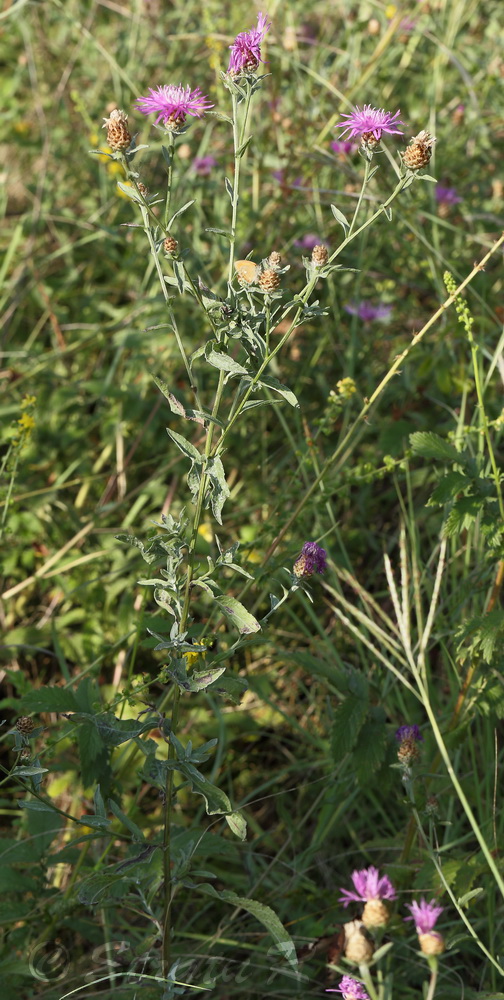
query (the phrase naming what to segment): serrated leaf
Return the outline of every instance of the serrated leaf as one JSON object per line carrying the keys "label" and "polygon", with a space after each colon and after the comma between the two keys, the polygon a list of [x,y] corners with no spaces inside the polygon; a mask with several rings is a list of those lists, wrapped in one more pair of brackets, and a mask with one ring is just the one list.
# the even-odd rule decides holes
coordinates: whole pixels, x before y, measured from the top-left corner
{"label": "serrated leaf", "polygon": [[203,461],[203,457],[193,444],[186,439],[181,435],[167,427],[166,429],[167,433],[183,454],[192,459],[197,465],[201,465]]}
{"label": "serrated leaf", "polygon": [[76,711],[79,707],[78,703],[72,691],[68,689],[56,687],[41,687],[26,693],[21,699],[21,706],[25,711],[42,712],[57,712]]}
{"label": "serrated leaf", "polygon": [[460,498],[453,506],[442,529],[442,533],[443,537],[453,537],[463,530],[468,528],[476,519],[482,507],[482,502],[480,498],[470,496]]}
{"label": "serrated leaf", "polygon": [[292,968],[296,969],[298,964],[296,949],[293,941],[276,914],[270,907],[248,897],[241,897],[229,890],[218,890],[210,884],[197,886],[199,891],[231,904],[247,911],[259,921],[273,937],[282,956],[286,958]]}
{"label": "serrated leaf", "polygon": [[339,706],[335,712],[331,737],[331,747],[333,758],[336,763],[352,750],[366,717],[368,709],[368,701],[350,694]]}
{"label": "serrated leaf", "polygon": [[238,630],[242,634],[248,634],[260,631],[261,627],[256,618],[235,598],[221,595],[214,598],[215,601],[225,615]]}
{"label": "serrated leaf", "polygon": [[242,841],[246,841],[247,827],[246,822],[243,816],[240,812],[236,811],[225,816],[226,821],[234,834]]}
{"label": "serrated leaf", "polygon": [[350,228],[350,224],[346,218],[343,214],[335,205],[331,204],[331,210],[333,215],[336,220],[343,228],[345,232]]}
{"label": "serrated leaf", "polygon": [[452,461],[463,465],[463,458],[455,448],[455,447],[433,432],[416,432],[410,435],[410,443],[414,453],[428,459],[438,459],[442,461]]}
{"label": "serrated leaf", "polygon": [[456,498],[459,492],[471,485],[471,482],[464,474],[454,470],[450,472],[439,481],[430,498],[427,505],[432,505],[436,504],[443,505]]}
{"label": "serrated leaf", "polygon": [[213,366],[218,369],[234,375],[247,375],[248,373],[247,369],[237,362],[227,354],[210,349],[210,350],[206,352],[206,360]]}

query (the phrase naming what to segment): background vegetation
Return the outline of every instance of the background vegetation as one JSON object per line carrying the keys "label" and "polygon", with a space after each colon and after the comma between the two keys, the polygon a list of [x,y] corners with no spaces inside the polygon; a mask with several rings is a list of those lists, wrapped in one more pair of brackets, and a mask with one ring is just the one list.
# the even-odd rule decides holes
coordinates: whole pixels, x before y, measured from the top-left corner
{"label": "background vegetation", "polygon": [[[244,811],[249,839],[237,841],[221,818],[208,817],[188,788],[180,790],[174,837],[181,888],[175,928],[181,980],[208,986],[220,997],[322,995],[325,956],[306,962],[300,983],[271,954],[271,939],[252,915],[194,889],[211,869],[217,886],[272,906],[299,947],[339,926],[345,914],[337,899],[354,869],[376,864],[391,876],[402,901],[440,897],[447,945],[440,969],[439,998],[503,996],[498,960],[503,920],[502,897],[480,840],[500,871],[502,750],[496,725],[503,712],[501,579],[502,526],[499,476],[502,398],[502,275],[495,255],[467,289],[475,349],[452,307],[431,330],[390,383],[345,462],[334,464],[267,562],[268,549],[397,355],[445,299],[444,270],[461,282],[502,230],[499,2],[450,0],[395,4],[291,1],[268,4],[267,77],[253,110],[253,139],[243,163],[239,255],[261,259],[276,249],[291,266],[285,281],[293,290],[303,284],[302,260],[315,240],[335,247],[341,231],[328,206],[352,215],[364,167],[356,151],[334,151],[334,125],[351,103],[400,110],[410,136],[427,127],[438,138],[429,172],[439,184],[414,184],[397,203],[391,224],[383,219],[347,249],[344,271],[316,289],[327,316],[302,324],[278,360],[276,375],[296,393],[301,407],[263,407],[232,431],[225,459],[230,495],[218,536],[226,548],[238,541],[242,564],[256,579],[244,602],[256,614],[264,614],[306,539],[317,539],[329,553],[329,571],[312,585],[314,604],[300,590],[229,665],[231,701],[210,690],[194,698],[183,719],[182,741],[220,740],[204,772]],[[152,381],[151,371],[184,392],[185,376],[141,231],[130,227],[135,207],[117,188],[119,165],[87,153],[104,141],[101,120],[114,107],[126,108],[143,152],[141,176],[152,192],[162,189],[165,175],[158,136],[133,108],[134,98],[163,83],[198,85],[225,114],[227,96],[220,81],[233,37],[255,21],[256,10],[215,2],[17,0],[0,14],[3,126],[0,148],[3,223],[1,237],[2,417],[5,439],[2,539],[3,717],[0,868],[3,996],[55,999],[83,985],[81,996],[161,996],[158,986],[122,977],[123,969],[155,974],[158,934],[149,886],[156,880],[157,853],[144,846],[159,843],[163,797],[141,772],[135,743],[109,747],[64,715],[77,697],[79,711],[135,719],[164,695],[158,671],[165,661],[146,631],[168,629],[148,590],[136,583],[145,571],[138,552],[115,539],[126,531],[146,540],[161,512],[178,515],[187,501],[184,465],[164,431],[177,422]],[[177,235],[205,285],[225,295],[227,245],[206,230],[230,220],[224,176],[233,170],[227,124],[210,116],[194,125],[179,148],[175,195],[178,205],[196,199]],[[385,996],[418,997],[427,974],[398,908],[383,969]],[[478,840],[435,740],[426,704],[398,681],[397,672],[410,677],[403,632],[411,620],[411,648],[419,650],[434,592],[436,602],[424,653],[429,705],[444,735],[452,770],[476,820]],[[394,731],[404,723],[420,724],[424,738],[417,810],[413,812],[397,769]],[[207,336],[192,298],[184,296],[173,307],[189,354]],[[369,195],[371,209],[389,192],[394,143],[387,143]],[[387,320],[363,321],[354,310],[363,301],[391,308]],[[213,644],[199,660],[209,664],[227,642],[215,615]],[[217,551],[210,521],[199,533],[201,557]],[[11,733],[17,718],[34,714],[32,739]],[[45,772],[10,773],[29,745],[28,766]],[[230,574],[228,589],[238,597],[244,581]],[[194,158],[215,159],[206,175]],[[343,378],[355,380],[355,393],[337,386]],[[163,746],[159,728],[148,737]]]}

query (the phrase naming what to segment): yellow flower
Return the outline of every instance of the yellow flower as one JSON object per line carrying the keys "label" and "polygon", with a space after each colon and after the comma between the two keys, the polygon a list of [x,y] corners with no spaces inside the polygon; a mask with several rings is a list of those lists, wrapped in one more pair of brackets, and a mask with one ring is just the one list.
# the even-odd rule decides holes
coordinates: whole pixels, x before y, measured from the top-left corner
{"label": "yellow flower", "polygon": [[13,127],[15,132],[19,135],[23,136],[28,135],[31,129],[31,125],[30,125],[29,121],[23,120],[14,123]]}
{"label": "yellow flower", "polygon": [[390,20],[394,17],[397,12],[397,7],[393,4],[388,4],[385,8],[385,14],[386,18]]}
{"label": "yellow flower", "polygon": [[193,646],[201,647],[201,651],[195,652],[186,652],[183,654],[186,661],[188,667],[192,666],[194,662],[198,660],[200,657],[204,657],[206,655],[205,642],[196,642]]}
{"label": "yellow flower", "polygon": [[107,167],[107,173],[113,177],[119,175],[121,178],[124,177],[124,170],[121,164],[116,161],[108,160]]}
{"label": "yellow flower", "polygon": [[23,413],[19,419],[18,423],[24,431],[31,431],[35,426],[35,420],[31,415],[27,413]]}
{"label": "yellow flower", "polygon": [[36,402],[36,396],[25,395],[21,403],[21,410],[27,409],[33,406]]}
{"label": "yellow flower", "polygon": [[351,377],[347,377],[338,381],[336,386],[339,394],[342,398],[346,399],[350,399],[353,394],[357,391],[356,386],[354,381]]}

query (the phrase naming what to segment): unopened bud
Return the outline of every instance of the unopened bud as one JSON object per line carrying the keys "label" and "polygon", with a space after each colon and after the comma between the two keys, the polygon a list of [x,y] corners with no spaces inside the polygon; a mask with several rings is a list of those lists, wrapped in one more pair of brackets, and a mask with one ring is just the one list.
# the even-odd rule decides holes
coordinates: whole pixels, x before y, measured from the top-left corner
{"label": "unopened bud", "polygon": [[166,253],[170,254],[174,254],[178,249],[178,241],[172,236],[168,235],[163,242],[163,248]]}
{"label": "unopened bud", "polygon": [[127,127],[128,116],[123,110],[115,109],[110,114],[109,118],[104,118],[104,123],[102,127],[107,129],[107,142],[111,149],[115,151],[126,149],[131,143],[131,135]]}
{"label": "unopened bud", "polygon": [[280,284],[280,278],[276,271],[270,269],[266,269],[260,275],[258,283],[261,289],[266,292],[273,292]]}
{"label": "unopened bud", "polygon": [[311,259],[313,264],[320,267],[326,264],[328,260],[328,252],[326,247],[322,244],[315,246],[312,251]]}

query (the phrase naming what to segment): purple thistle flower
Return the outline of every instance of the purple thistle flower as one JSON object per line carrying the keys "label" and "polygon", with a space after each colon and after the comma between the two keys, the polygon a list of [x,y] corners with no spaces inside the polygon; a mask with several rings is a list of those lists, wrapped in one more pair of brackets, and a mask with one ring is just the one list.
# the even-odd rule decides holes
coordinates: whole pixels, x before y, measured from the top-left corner
{"label": "purple thistle flower", "polygon": [[326,553],[324,549],[317,545],[317,543],[308,541],[303,544],[301,552],[293,566],[293,572],[298,578],[310,576],[314,573],[323,573],[326,569]]}
{"label": "purple thistle flower", "polygon": [[326,992],[332,992],[341,993],[343,997],[343,1000],[369,1000],[369,995],[361,984],[351,977],[345,975],[341,980],[337,989],[327,989]]}
{"label": "purple thistle flower", "polygon": [[345,130],[341,135],[349,134],[350,138],[357,135],[364,136],[370,133],[375,141],[379,141],[383,132],[390,134],[404,134],[395,126],[404,124],[398,118],[399,110],[393,115],[383,109],[375,109],[368,105],[364,105],[362,109],[357,106],[351,114],[343,114],[343,121],[334,126]]}
{"label": "purple thistle flower", "polygon": [[330,143],[330,147],[334,153],[339,154],[344,154],[348,155],[354,152],[358,149],[358,144],[355,143],[349,140],[337,140]]}
{"label": "purple thistle flower", "polygon": [[356,891],[341,890],[343,894],[338,900],[346,907],[351,901],[356,901],[385,900],[383,899],[393,900],[397,898],[396,892],[387,875],[380,877],[378,869],[371,865],[368,869],[357,870],[352,873],[352,881]]}
{"label": "purple thistle flower", "polygon": [[406,904],[407,908],[411,911],[411,916],[404,918],[405,921],[414,920],[417,934],[427,934],[431,933],[438,918],[443,911],[443,907],[437,905],[434,899],[429,903],[422,897],[420,903],[414,901],[410,904]]}
{"label": "purple thistle flower", "polygon": [[217,161],[210,155],[202,157],[195,157],[192,163],[192,168],[194,172],[200,176],[208,176],[211,172],[213,167],[217,166]]}
{"label": "purple thistle flower", "polygon": [[185,87],[172,85],[159,86],[156,90],[149,88],[149,96],[137,98],[136,105],[142,113],[146,115],[153,113],[157,114],[155,125],[161,120],[167,129],[173,130],[184,125],[187,116],[200,117],[208,110],[214,106],[206,96],[202,94],[199,88],[192,91],[189,86]]}
{"label": "purple thistle flower", "polygon": [[257,17],[257,26],[246,32],[239,33],[230,47],[231,53],[227,72],[236,76],[255,72],[258,68],[261,60],[261,44],[271,25],[266,15],[259,13]]}
{"label": "purple thistle flower", "polygon": [[400,742],[407,740],[423,741],[423,737],[418,726],[416,724],[412,725],[404,725],[398,728],[395,733],[395,738]]}
{"label": "purple thistle flower", "polygon": [[452,187],[444,187],[437,184],[435,191],[436,202],[448,205],[453,205],[461,202],[462,200],[457,194],[456,189]]}
{"label": "purple thistle flower", "polygon": [[392,311],[392,307],[388,305],[384,305],[373,306],[371,302],[367,301],[362,301],[359,303],[349,303],[344,306],[345,311],[358,317],[365,322],[371,322],[375,320],[384,320],[389,318]]}

